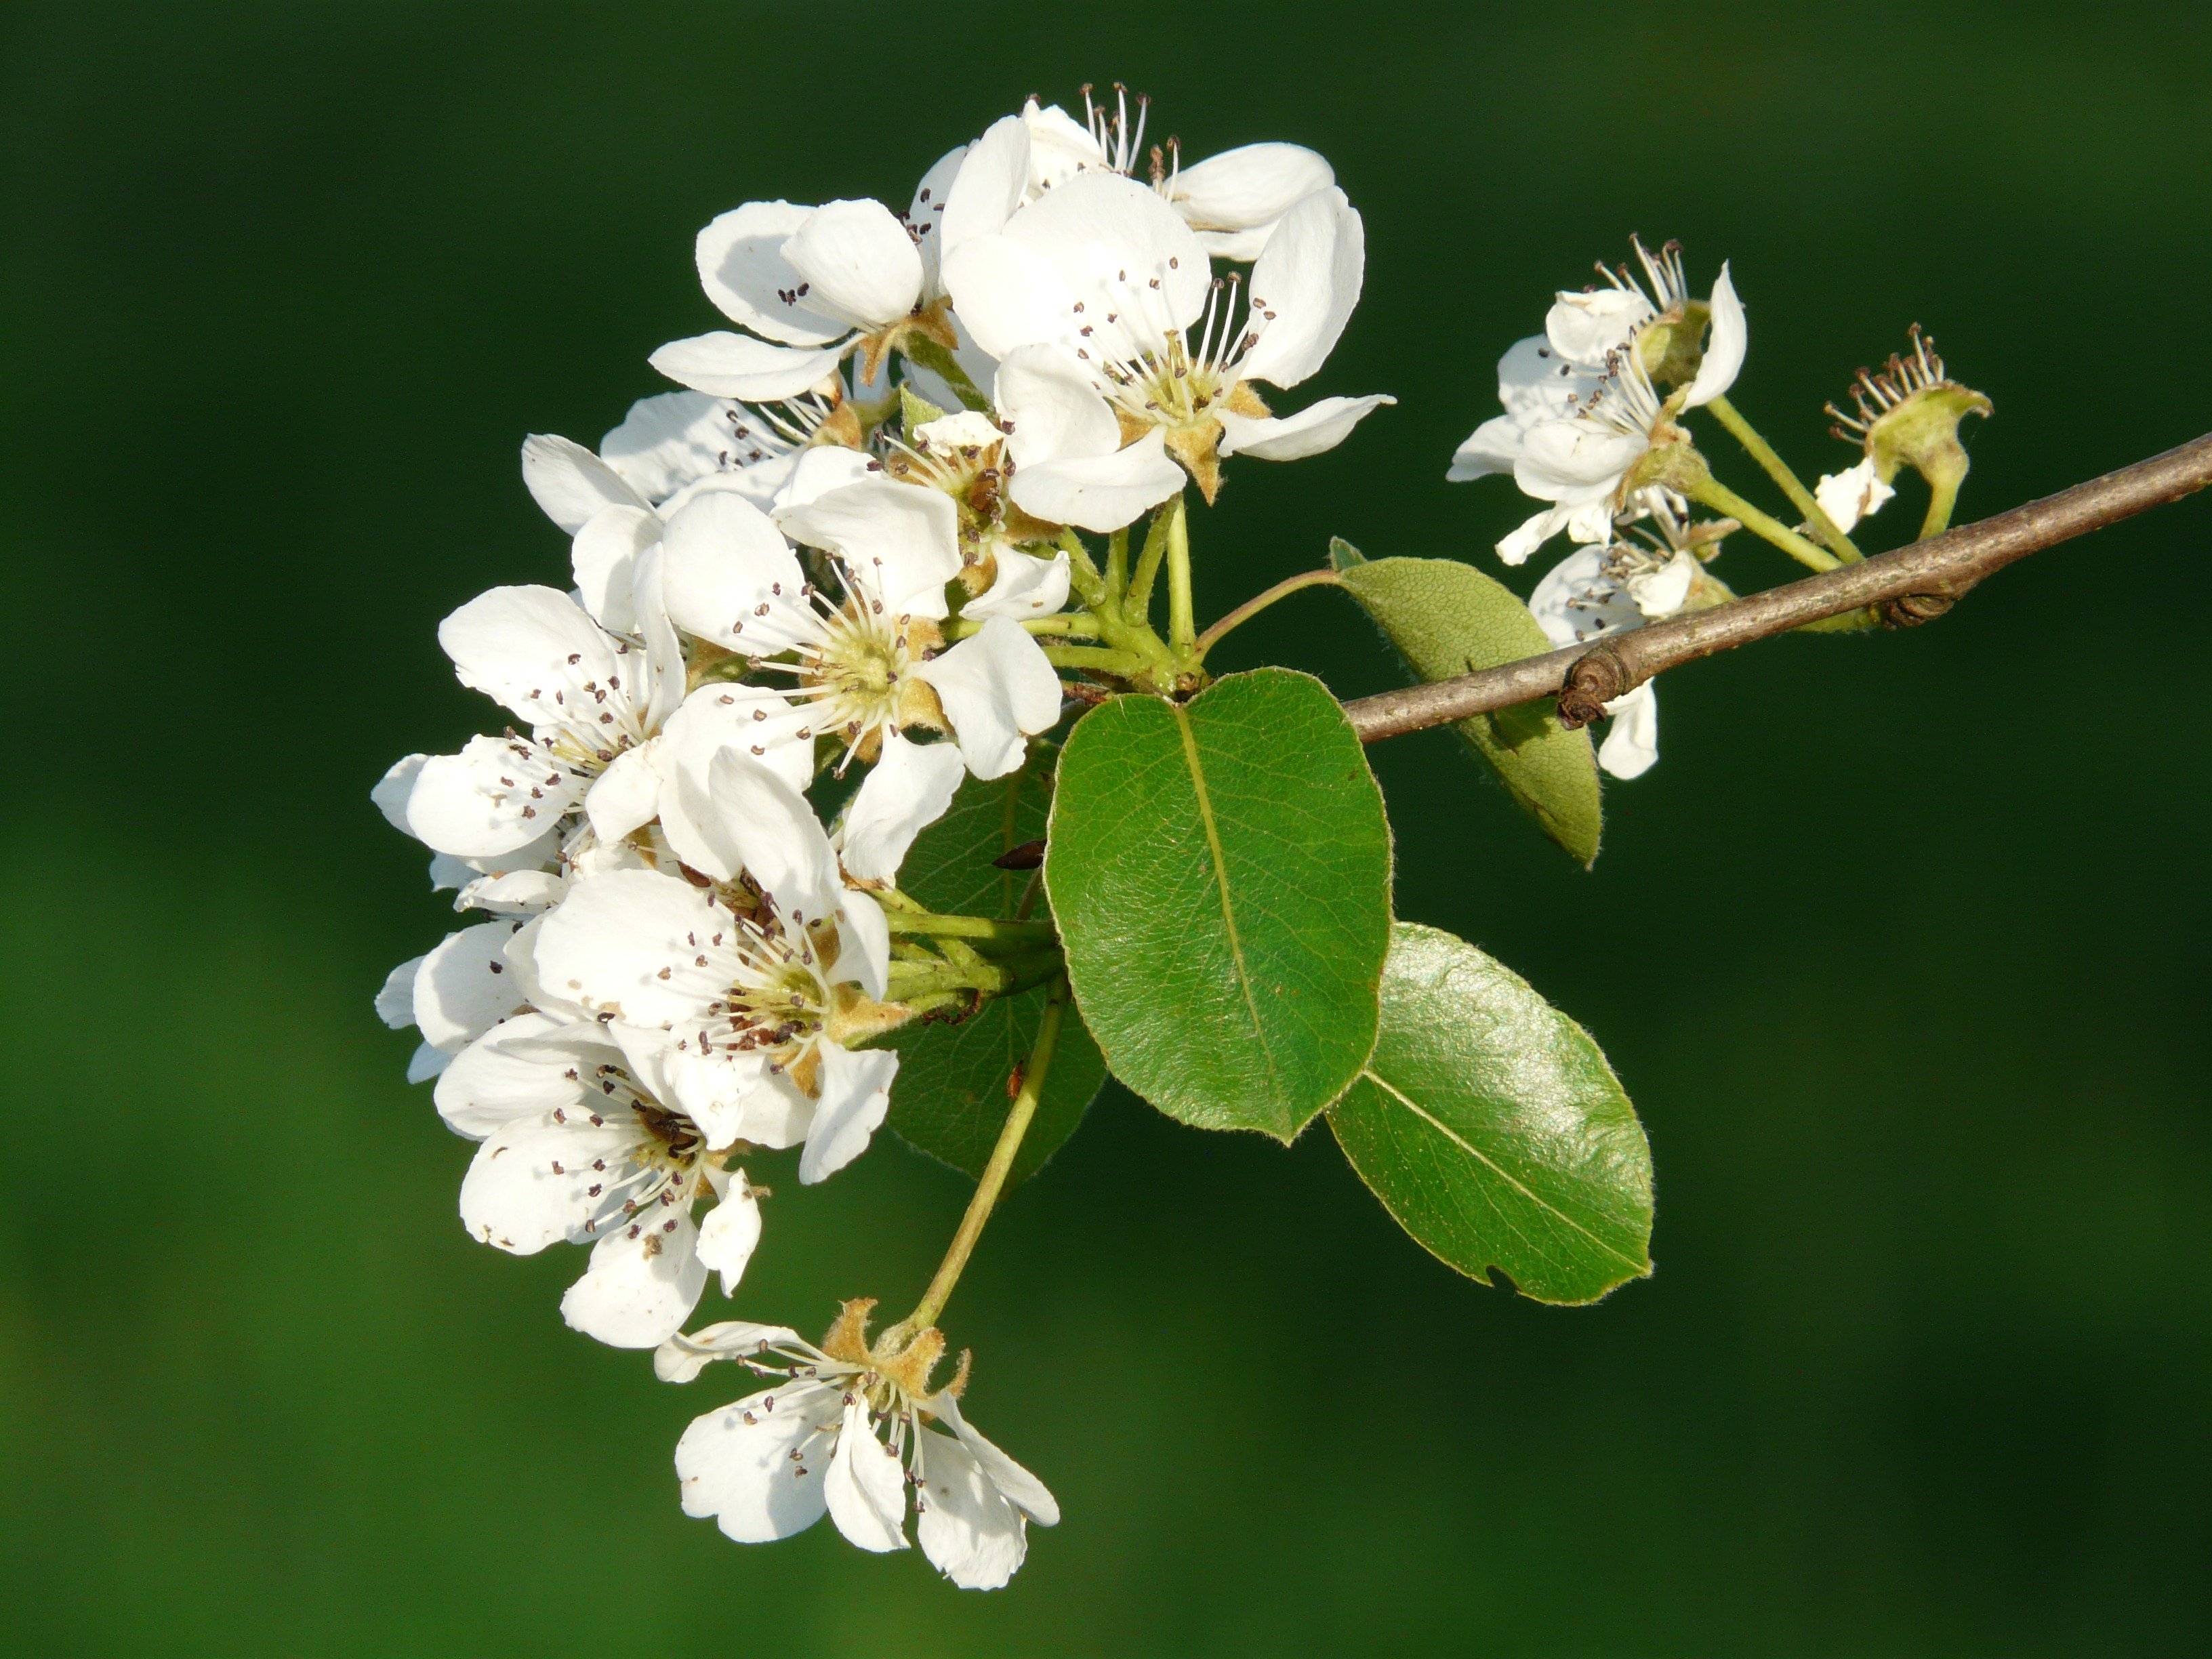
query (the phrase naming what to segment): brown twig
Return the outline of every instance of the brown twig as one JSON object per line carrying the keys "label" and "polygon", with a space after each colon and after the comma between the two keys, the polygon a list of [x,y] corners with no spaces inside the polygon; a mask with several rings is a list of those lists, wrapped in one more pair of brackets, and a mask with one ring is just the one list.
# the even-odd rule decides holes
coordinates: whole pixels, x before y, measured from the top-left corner
{"label": "brown twig", "polygon": [[2212,485],[2212,433],[2179,447],[2040,500],[1918,543],[1710,609],[1611,636],[1595,647],[1575,646],[1468,675],[1350,702],[1344,707],[1363,741],[1371,742],[1559,693],[1560,719],[1570,726],[1588,723],[1607,702],[1669,668],[1830,617],[1874,606],[1890,627],[1911,626],[1941,615],[1982,579],[2027,556]]}

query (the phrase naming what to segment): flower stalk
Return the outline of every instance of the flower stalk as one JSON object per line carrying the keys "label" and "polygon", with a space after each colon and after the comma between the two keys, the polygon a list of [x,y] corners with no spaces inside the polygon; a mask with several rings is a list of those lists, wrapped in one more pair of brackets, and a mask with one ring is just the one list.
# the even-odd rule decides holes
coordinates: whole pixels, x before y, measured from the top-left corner
{"label": "flower stalk", "polygon": [[1849,537],[1837,524],[1783,459],[1735,409],[1725,396],[1713,398],[1705,406],[1784,494],[1825,544],[1844,562],[1857,562],[1865,556]]}

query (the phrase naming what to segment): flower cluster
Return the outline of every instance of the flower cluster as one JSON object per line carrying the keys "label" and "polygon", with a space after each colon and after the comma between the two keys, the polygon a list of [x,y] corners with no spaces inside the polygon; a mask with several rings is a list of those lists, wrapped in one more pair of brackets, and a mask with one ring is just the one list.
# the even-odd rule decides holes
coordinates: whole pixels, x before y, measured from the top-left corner
{"label": "flower cluster", "polygon": [[[960,1416],[968,1370],[933,1389],[944,1339],[930,1327],[870,1346],[855,1303],[816,1348],[784,1327],[723,1323],[682,1335],[712,1275],[732,1295],[763,1234],[757,1155],[796,1147],[799,1183],[821,1182],[860,1155],[885,1119],[900,1058],[870,1043],[915,1016],[915,986],[989,994],[951,957],[895,943],[902,860],[968,779],[1009,775],[1064,713],[1061,670],[1042,641],[1080,630],[1068,610],[1081,530],[1117,533],[1194,483],[1211,501],[1228,457],[1292,459],[1333,447],[1388,397],[1328,398],[1279,416],[1267,399],[1313,377],[1346,327],[1364,278],[1363,225],[1321,156],[1292,144],[1256,144],[1183,167],[1178,145],[1145,147],[1143,104],[1092,105],[1080,117],[1032,101],[934,164],[902,210],[871,199],[746,202],[701,230],[695,252],[705,295],[733,326],[672,342],[650,361],[684,389],[642,398],[594,450],[544,434],[523,445],[524,481],[569,541],[571,586],[500,586],[453,611],[438,634],[461,682],[502,705],[511,723],[447,755],[410,755],[374,791],[388,820],[432,850],[431,880],[475,920],[389,976],[378,1011],[421,1035],[410,1079],[432,1079],[445,1122],[479,1144],[459,1196],[468,1232],[511,1254],[588,1243],[588,1265],[561,1304],[571,1327],[615,1346],[659,1349],[661,1376],[686,1382],[710,1358],[731,1358],[782,1381],[693,1425],[677,1455],[685,1507],[743,1540],[782,1537],[826,1512],[863,1548],[900,1548],[909,1486],[924,1553],[958,1584],[1002,1584],[1022,1559],[1025,1522],[1057,1520],[1051,1496]],[[833,775],[854,787],[828,824],[809,793]]]}

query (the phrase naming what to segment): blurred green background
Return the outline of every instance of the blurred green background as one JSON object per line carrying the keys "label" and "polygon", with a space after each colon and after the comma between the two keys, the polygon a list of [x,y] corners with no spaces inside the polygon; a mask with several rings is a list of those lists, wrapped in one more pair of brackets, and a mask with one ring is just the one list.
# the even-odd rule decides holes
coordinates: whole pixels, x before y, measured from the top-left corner
{"label": "blurred green background", "polygon": [[[714,322],[690,269],[693,230],[746,198],[905,197],[923,166],[1031,92],[1125,77],[1196,154],[1275,135],[1323,149],[1369,224],[1368,297],[1316,391],[1401,397],[1327,459],[1243,465],[1200,529],[1202,614],[1319,560],[1332,531],[1382,553],[1479,557],[1524,508],[1504,482],[1446,487],[1448,453],[1491,408],[1495,356],[1632,232],[1685,238],[1700,281],[1730,257],[1753,334],[1738,404],[1808,471],[1848,460],[1819,408],[1919,320],[1994,401],[1961,516],[1996,509],[2186,439],[2209,426],[2212,28],[2184,6],[1310,7],[1261,9],[10,4],[0,20],[0,540],[16,661],[2,1000],[19,1158],[0,1232],[0,1642],[21,1655],[719,1653],[759,1642],[816,1655],[2198,1655],[2212,1650],[2212,1114],[2207,1090],[2202,501],[2038,557],[1917,636],[1784,640],[1668,679],[1662,765],[1612,794],[1605,855],[1579,872],[1437,734],[1375,753],[1400,828],[1400,911],[1484,944],[1598,1033],[1645,1115],[1659,1173],[1658,1273],[1592,1310],[1549,1310],[1458,1280],[1401,1236],[1317,1132],[1291,1149],[1186,1131],[1111,1091],[1043,1177],[1004,1209],[951,1311],[979,1358],[971,1415],[1053,1485],[1068,1514],[1006,1594],[967,1596],[833,1535],[744,1551],[678,1513],[668,1458],[680,1425],[732,1391],[724,1377],[679,1390],[562,1328],[555,1304],[580,1254],[515,1261],[470,1243],[453,1213],[468,1148],[443,1130],[368,1004],[383,973],[451,921],[366,793],[388,761],[489,723],[435,649],[435,620],[489,584],[565,579],[565,547],[521,489],[515,448],[532,429],[592,441],[656,382],[645,354]],[[818,1326],[843,1294],[915,1295],[964,1198],[957,1179],[890,1142],[818,1193],[785,1179],[738,1311]],[[1308,666],[1348,696],[1391,682],[1367,626],[1325,591],[1286,603],[1224,654]],[[1789,574],[1754,545],[1723,566],[1747,584]]]}

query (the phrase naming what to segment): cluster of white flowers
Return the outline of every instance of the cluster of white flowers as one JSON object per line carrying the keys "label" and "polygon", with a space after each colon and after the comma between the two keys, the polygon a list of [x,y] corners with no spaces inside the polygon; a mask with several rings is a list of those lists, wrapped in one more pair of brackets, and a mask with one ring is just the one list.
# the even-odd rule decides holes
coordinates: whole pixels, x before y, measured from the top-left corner
{"label": "cluster of white flowers", "polygon": [[[1505,412],[1482,423],[1456,451],[1446,477],[1453,482],[1509,473],[1523,493],[1547,504],[1496,545],[1501,560],[1517,566],[1563,530],[1576,545],[1531,595],[1530,610],[1556,646],[1583,641],[1729,597],[1703,569],[1720,538],[1695,535],[1686,516],[1687,503],[1656,475],[1650,459],[1681,439],[1674,417],[1725,396],[1742,367],[1747,342],[1745,313],[1724,262],[1707,300],[1693,297],[1677,244],[1654,252],[1633,243],[1640,270],[1598,265],[1605,286],[1557,294],[1542,333],[1517,341],[1498,362],[1498,396]],[[1622,779],[1638,776],[1657,760],[1657,704],[1648,682],[1606,706],[1613,720],[1599,757],[1604,769]],[[1647,537],[1618,537],[1616,530],[1647,519],[1654,528]]]}
{"label": "cluster of white flowers", "polygon": [[[1292,144],[1255,144],[1185,167],[1172,147],[1145,150],[1142,108],[1091,106],[1079,118],[1034,101],[931,167],[902,212],[874,200],[745,203],[699,233],[696,264],[707,296],[735,326],[665,345],[651,362],[684,389],[642,398],[593,451],[559,436],[523,445],[527,488],[571,542],[572,587],[495,587],[447,617],[439,637],[463,683],[501,703],[515,723],[447,755],[410,755],[374,791],[389,821],[432,849],[432,883],[483,918],[392,973],[377,1002],[388,1024],[420,1031],[410,1079],[432,1079],[444,1121],[480,1144],[460,1192],[467,1231],[509,1253],[588,1243],[590,1263],[561,1304],[569,1325],[610,1345],[659,1348],[662,1376],[686,1381],[708,1358],[788,1360],[784,1384],[696,1422],[678,1456],[686,1507],[744,1540],[782,1536],[827,1511],[865,1548],[898,1547],[910,1483],[925,1553],[960,1584],[1000,1584],[1022,1559],[1024,1522],[1057,1519],[1043,1486],[965,1425],[955,1402],[966,1378],[929,1389],[943,1340],[927,1330],[884,1355],[848,1316],[817,1350],[784,1328],[726,1324],[681,1336],[713,1273],[731,1295],[761,1237],[761,1207],[738,1158],[799,1146],[798,1181],[819,1182],[859,1156],[885,1118],[898,1055],[861,1045],[899,1022],[883,890],[966,777],[1006,776],[1063,712],[1060,680],[1029,625],[1068,605],[1067,530],[1118,531],[1194,480],[1210,501],[1225,456],[1291,459],[1332,447],[1386,397],[1330,398],[1278,417],[1257,388],[1291,388],[1316,374],[1346,326],[1364,278],[1363,227],[1322,156]],[[823,771],[863,774],[835,825],[824,827],[806,793]]]}

